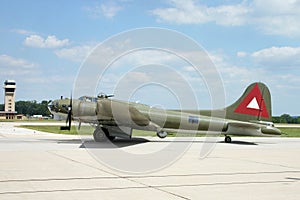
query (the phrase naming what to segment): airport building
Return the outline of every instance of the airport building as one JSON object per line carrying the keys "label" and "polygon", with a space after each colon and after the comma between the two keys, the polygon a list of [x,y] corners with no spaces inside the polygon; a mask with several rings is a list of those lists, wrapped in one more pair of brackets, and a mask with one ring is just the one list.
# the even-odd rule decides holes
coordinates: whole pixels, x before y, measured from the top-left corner
{"label": "airport building", "polygon": [[4,111],[0,111],[0,119],[14,119],[18,118],[17,113],[15,110],[15,98],[16,82],[13,80],[6,80],[4,83]]}

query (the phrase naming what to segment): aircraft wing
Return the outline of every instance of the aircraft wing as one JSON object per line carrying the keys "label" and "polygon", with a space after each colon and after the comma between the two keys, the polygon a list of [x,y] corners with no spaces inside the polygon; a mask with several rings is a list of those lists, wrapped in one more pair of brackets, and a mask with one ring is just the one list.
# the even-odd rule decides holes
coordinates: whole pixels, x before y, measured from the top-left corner
{"label": "aircraft wing", "polygon": [[129,113],[130,111],[131,118],[133,122],[140,126],[145,126],[149,125],[150,121],[147,117],[146,117],[139,111],[134,107],[132,106],[129,107]]}

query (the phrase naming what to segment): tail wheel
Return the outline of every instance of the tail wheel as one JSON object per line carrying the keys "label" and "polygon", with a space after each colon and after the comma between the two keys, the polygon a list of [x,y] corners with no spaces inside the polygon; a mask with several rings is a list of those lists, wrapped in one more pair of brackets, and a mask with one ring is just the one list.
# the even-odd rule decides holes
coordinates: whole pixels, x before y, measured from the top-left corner
{"label": "tail wheel", "polygon": [[166,131],[159,131],[158,133],[157,131],[157,136],[162,139],[166,137],[168,134]]}
{"label": "tail wheel", "polygon": [[231,143],[231,141],[232,141],[230,136],[225,136],[225,143]]}

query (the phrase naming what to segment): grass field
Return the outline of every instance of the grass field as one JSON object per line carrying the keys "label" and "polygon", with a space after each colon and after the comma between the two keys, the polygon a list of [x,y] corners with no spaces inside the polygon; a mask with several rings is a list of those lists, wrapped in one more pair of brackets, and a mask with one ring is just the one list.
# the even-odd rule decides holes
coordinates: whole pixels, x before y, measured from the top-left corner
{"label": "grass field", "polygon": [[18,127],[30,129],[38,131],[53,133],[60,134],[71,134],[69,135],[80,134],[78,133],[85,135],[85,134],[89,134],[93,133],[94,128],[90,126],[82,126],[80,130],[81,131],[77,131],[77,128],[74,126],[72,126],[70,131],[68,130],[60,130],[60,126],[56,125],[22,125]]}
{"label": "grass field", "polygon": [[282,133],[281,137],[300,137],[300,128],[278,128],[282,131],[283,135]]}
{"label": "grass field", "polygon": [[9,120],[7,119],[0,119],[0,122],[38,122],[42,123],[49,122],[60,122],[62,121],[51,119],[46,120],[44,119],[45,120],[35,119],[26,119],[22,120],[14,119]]}
{"label": "grass field", "polygon": [[[23,125],[18,127],[26,128],[39,131],[54,133],[61,134],[75,134],[86,135],[90,135],[94,132],[94,128],[90,126],[82,126],[79,132],[76,128],[77,127],[73,126],[72,127],[70,131],[66,130],[60,130],[60,126],[54,125],[46,125],[48,126],[42,125]],[[280,136],[282,137],[300,137],[300,128],[278,128],[284,133]],[[133,136],[156,136],[156,133],[154,132],[138,130],[133,130]],[[176,135],[171,133],[167,136],[174,136]],[[190,136],[188,135],[180,134],[180,136]],[[199,136],[204,136],[202,135],[198,134],[196,135]]]}

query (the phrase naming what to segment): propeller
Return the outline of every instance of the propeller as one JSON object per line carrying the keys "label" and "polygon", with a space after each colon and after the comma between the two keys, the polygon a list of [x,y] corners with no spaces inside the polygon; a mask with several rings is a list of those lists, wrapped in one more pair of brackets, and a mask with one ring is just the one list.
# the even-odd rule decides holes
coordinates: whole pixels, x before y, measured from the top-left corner
{"label": "propeller", "polygon": [[67,126],[62,126],[61,125],[60,130],[69,130],[70,132],[71,128],[72,116],[73,115],[72,110],[72,92],[71,95],[70,102],[68,108],[68,112],[67,116],[66,123]]}

